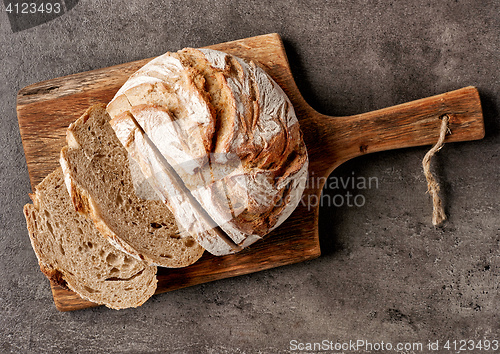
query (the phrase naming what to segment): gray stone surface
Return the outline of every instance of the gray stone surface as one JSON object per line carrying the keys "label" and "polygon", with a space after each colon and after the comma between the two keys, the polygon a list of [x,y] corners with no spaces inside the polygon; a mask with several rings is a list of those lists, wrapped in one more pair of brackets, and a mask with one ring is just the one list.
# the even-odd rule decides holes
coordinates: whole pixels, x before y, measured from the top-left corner
{"label": "gray stone surface", "polygon": [[[325,1],[277,0],[264,5],[251,1],[80,1],[71,11],[43,25],[13,33],[3,6],[0,15],[0,126],[0,337],[0,353],[57,353],[90,352],[125,353],[272,353],[289,351],[291,339],[303,342],[366,340],[375,343],[419,342],[425,344],[439,339],[442,351],[445,340],[500,340],[500,245],[499,190],[500,4],[497,0],[417,1]],[[99,308],[60,314],[53,305],[49,284],[39,270],[26,230],[22,207],[29,199],[30,185],[16,118],[16,93],[20,88],[39,81],[152,56],[187,46],[200,46],[277,31],[283,38],[296,81],[307,101],[320,112],[340,116],[373,110],[471,85],[479,87],[488,134],[482,141],[447,144],[433,163],[443,186],[449,222],[437,229],[430,224],[431,207],[420,165],[427,147],[377,153],[347,162],[333,173],[331,180],[350,177],[377,178],[378,184],[370,189],[330,188],[325,195],[363,194],[363,207],[323,206],[320,222],[323,255],[317,260],[185,289],[151,298],[142,308],[118,311]]]}

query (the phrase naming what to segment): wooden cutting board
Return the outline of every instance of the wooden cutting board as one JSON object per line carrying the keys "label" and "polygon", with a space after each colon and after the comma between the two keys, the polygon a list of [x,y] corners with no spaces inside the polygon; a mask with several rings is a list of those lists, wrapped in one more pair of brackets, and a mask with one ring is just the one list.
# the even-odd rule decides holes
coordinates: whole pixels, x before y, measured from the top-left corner
{"label": "wooden cutting board", "polygon": [[[234,255],[216,257],[206,253],[197,263],[182,269],[159,269],[157,294],[185,287],[312,259],[320,255],[318,232],[318,219],[319,207],[317,201],[326,178],[337,166],[352,158],[365,154],[384,150],[434,144],[438,139],[441,117],[446,114],[451,118],[449,124],[452,134],[447,136],[446,142],[474,140],[484,138],[484,125],[478,91],[473,87],[467,87],[459,90],[372,112],[346,117],[332,117],[319,114],[306,103],[298,90],[291,73],[283,44],[278,34],[269,34],[215,45],[208,47],[256,61],[273,77],[291,99],[300,122],[310,159],[310,179],[301,203],[288,220],[265,239]],[[65,131],[69,124],[75,120],[92,104],[109,102],[128,76],[153,58],[62,77],[30,85],[19,91],[17,106],[18,120],[31,181],[32,188],[57,167],[60,149],[65,145]],[[52,284],[53,297],[58,311],[69,311],[97,305],[82,299],[76,294]]]}

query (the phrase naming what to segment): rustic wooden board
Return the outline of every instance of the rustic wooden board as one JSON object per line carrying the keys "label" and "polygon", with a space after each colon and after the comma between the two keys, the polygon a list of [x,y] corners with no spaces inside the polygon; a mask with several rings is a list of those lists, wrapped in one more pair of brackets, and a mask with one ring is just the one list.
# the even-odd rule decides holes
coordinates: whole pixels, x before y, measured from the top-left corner
{"label": "rustic wooden board", "polygon": [[[348,117],[329,117],[314,111],[303,99],[295,84],[281,39],[278,34],[270,34],[209,46],[259,63],[271,75],[290,97],[300,122],[310,159],[310,176],[314,176],[306,189],[302,202],[287,221],[263,240],[235,255],[216,257],[206,253],[197,263],[182,269],[159,269],[157,294],[185,287],[312,259],[320,255],[318,232],[318,218],[319,206],[308,207],[308,201],[320,196],[325,179],[335,168],[347,160],[363,154],[391,149],[434,144],[438,138],[441,117],[446,113],[450,118],[451,135],[447,136],[446,142],[473,140],[484,138],[484,125],[478,92],[474,86],[384,109]],[[68,125],[75,120],[92,104],[109,102],[121,85],[125,82],[129,75],[148,62],[152,58],[50,80],[25,87],[18,94],[18,119],[31,181],[33,187],[57,167],[60,149],[65,145],[65,131]],[[57,310],[68,311],[90,307],[96,305],[80,298],[77,294],[52,285],[53,295]]]}

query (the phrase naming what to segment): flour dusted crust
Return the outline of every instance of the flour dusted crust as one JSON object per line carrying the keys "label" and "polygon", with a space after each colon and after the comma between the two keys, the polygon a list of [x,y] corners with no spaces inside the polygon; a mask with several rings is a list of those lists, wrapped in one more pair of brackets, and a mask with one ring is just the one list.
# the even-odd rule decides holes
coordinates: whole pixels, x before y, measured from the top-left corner
{"label": "flour dusted crust", "polygon": [[245,247],[258,240],[280,225],[293,211],[300,201],[307,177],[308,158],[299,125],[292,105],[280,87],[256,64],[216,50],[187,48],[176,53],[168,53],[155,59],[133,74],[106,108],[112,118],[111,124],[121,142],[141,167],[144,177],[156,184],[155,188],[167,203],[181,225],[196,237],[198,242],[212,254],[221,255],[234,252],[229,246],[210,231],[210,225],[202,225],[178,192],[163,174],[161,165],[135,125],[132,118],[138,122],[164,158],[172,165],[188,189],[212,218],[236,244]]}

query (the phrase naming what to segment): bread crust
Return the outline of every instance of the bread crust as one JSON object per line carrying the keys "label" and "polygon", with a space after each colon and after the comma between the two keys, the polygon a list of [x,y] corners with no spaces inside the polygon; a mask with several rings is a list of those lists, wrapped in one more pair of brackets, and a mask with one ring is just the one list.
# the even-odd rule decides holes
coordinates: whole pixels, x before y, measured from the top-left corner
{"label": "bread crust", "polygon": [[[111,124],[117,135],[132,157],[138,161],[146,177],[151,179],[158,178],[159,170],[152,169],[152,152],[134,140],[139,138],[130,121],[132,115],[174,169],[197,200],[234,242],[245,247],[260,239],[277,227],[291,214],[300,201],[307,180],[308,158],[300,127],[292,105],[280,87],[257,65],[218,51],[188,48],[176,53],[168,53],[155,59],[132,75],[106,107],[112,118]],[[221,255],[234,252],[216,242],[209,243],[204,237],[194,234],[200,244],[212,254]],[[223,163],[216,163],[217,157],[234,155],[241,164],[229,172]],[[179,223],[188,225],[191,221],[178,207],[170,205],[171,209]],[[177,191],[162,186],[167,201]],[[194,114],[184,114],[186,110]]]}
{"label": "bread crust", "polygon": [[50,282],[66,290],[70,290],[62,272],[56,269],[50,268],[46,266],[42,263],[40,262],[39,264],[41,272],[48,278]]}

